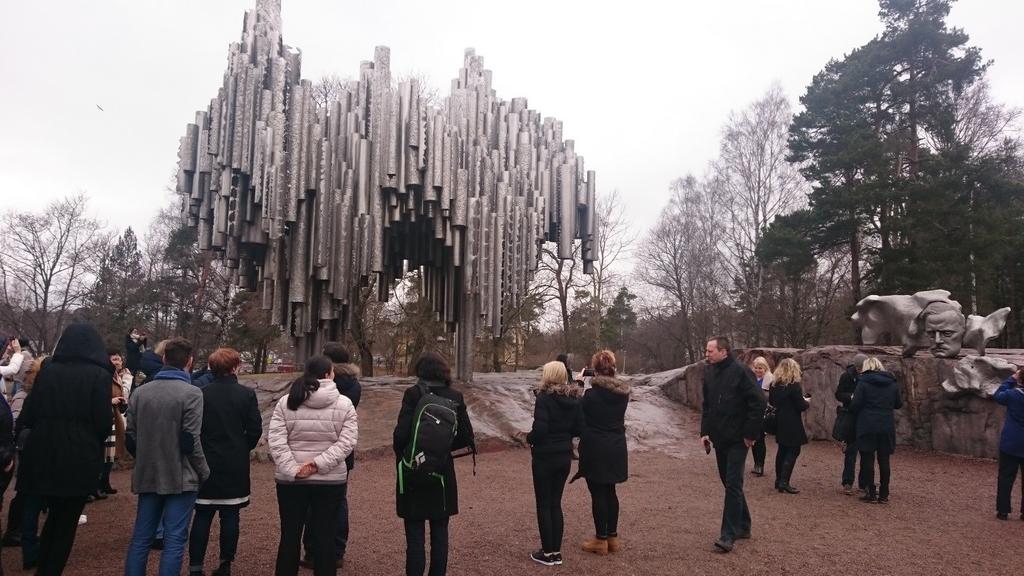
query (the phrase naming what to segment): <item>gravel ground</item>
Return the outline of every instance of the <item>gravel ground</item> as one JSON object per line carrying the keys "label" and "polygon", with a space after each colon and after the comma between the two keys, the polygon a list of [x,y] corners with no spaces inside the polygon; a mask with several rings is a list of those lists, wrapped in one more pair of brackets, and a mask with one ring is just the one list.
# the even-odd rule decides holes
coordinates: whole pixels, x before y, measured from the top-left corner
{"label": "gravel ground", "polygon": [[[726,556],[711,551],[719,524],[723,491],[717,480],[713,458],[691,449],[677,457],[654,451],[631,454],[631,480],[620,488],[623,552],[603,558],[584,554],[577,545],[591,534],[588,496],[581,482],[566,488],[565,565],[551,568],[533,564],[526,555],[538,546],[528,452],[522,449],[506,449],[480,455],[476,478],[467,459],[458,460],[462,513],[452,521],[450,574],[503,575],[546,572],[597,575],[760,574],[828,575],[847,574],[975,574],[998,575],[1021,574],[1024,525],[1014,514],[1008,523],[994,519],[995,463],[901,449],[895,454],[892,500],[888,505],[864,504],[838,490],[841,456],[833,444],[813,443],[802,454],[792,481],[804,491],[797,496],[774,493],[771,478],[747,477],[747,494],[754,519],[754,537]],[[344,574],[391,575],[403,573],[403,527],[394,513],[393,462],[378,456],[360,459],[350,485],[352,533]],[[116,472],[114,482],[121,494],[87,507],[88,523],[80,528],[67,575],[120,575],[134,516],[135,498],[128,493],[129,472]],[[235,574],[271,575],[279,532],[271,464],[253,463],[254,504],[242,514],[242,536]],[[2,555],[7,574],[21,574],[19,550],[7,548]],[[216,559],[216,537],[211,539],[208,566]],[[158,555],[153,553],[150,567],[154,575]]]}

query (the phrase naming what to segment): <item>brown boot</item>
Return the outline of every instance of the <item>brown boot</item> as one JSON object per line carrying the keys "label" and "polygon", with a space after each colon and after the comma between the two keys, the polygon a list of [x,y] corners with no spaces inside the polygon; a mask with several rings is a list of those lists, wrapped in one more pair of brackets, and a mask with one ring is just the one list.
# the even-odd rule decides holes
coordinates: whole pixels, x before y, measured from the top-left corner
{"label": "brown boot", "polygon": [[607,540],[607,547],[609,553],[618,553],[621,549],[621,542],[618,536],[610,536]]}
{"label": "brown boot", "polygon": [[609,548],[609,543],[607,539],[596,538],[588,540],[582,544],[582,548],[584,551],[594,553],[600,556],[604,556],[608,554]]}

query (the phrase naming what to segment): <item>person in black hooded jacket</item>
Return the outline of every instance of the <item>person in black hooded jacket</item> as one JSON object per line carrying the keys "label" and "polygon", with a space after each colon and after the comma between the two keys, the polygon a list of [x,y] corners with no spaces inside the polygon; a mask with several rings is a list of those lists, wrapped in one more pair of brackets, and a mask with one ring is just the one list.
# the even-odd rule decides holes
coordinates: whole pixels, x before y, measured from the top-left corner
{"label": "person in black hooded jacket", "polygon": [[536,399],[532,429],[526,437],[527,443],[531,446],[533,479],[539,529],[541,538],[541,549],[531,553],[531,559],[545,565],[557,565],[562,563],[561,547],[564,525],[561,503],[563,491],[571,468],[572,456],[572,438],[580,436],[583,428],[583,415],[579,398],[580,388],[567,380],[568,376],[564,362],[554,361],[544,365]]}
{"label": "person in black hooded jacket", "polygon": [[16,425],[16,435],[26,434],[16,488],[27,495],[45,498],[50,510],[41,533],[37,576],[61,575],[70,554],[79,520],[88,495],[97,491],[104,460],[104,442],[112,427],[111,382],[114,370],[101,337],[94,326],[86,324],[71,324],[63,331],[51,360],[43,365],[35,381],[33,391],[26,399]]}
{"label": "person in black hooded jacket", "polygon": [[592,357],[591,364],[596,375],[591,381],[592,387],[585,392],[582,402],[584,425],[579,447],[579,476],[585,478],[592,501],[592,511],[595,527],[595,537],[582,543],[582,550],[600,555],[619,552],[621,544],[617,528],[620,509],[616,489],[617,484],[626,482],[628,478],[628,455],[625,431],[625,415],[629,402],[631,390],[629,383],[616,377],[616,359],[611,351],[601,350]]}
{"label": "person in black hooded jacket", "polygon": [[[884,371],[884,367],[877,358],[871,357],[866,360],[850,405],[850,410],[857,414],[857,442],[861,457],[860,483],[867,489],[862,501],[886,503],[889,499],[891,470],[890,458],[895,449],[895,423],[894,410],[902,408],[902,400],[895,376],[890,372]],[[874,462],[877,456],[880,479],[877,495],[874,481]]]}

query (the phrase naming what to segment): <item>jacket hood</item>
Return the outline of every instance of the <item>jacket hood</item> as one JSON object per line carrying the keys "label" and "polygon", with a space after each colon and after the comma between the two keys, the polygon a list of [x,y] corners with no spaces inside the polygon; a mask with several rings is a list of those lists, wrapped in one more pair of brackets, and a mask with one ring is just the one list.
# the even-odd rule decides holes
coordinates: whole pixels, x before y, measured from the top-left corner
{"label": "jacket hood", "polygon": [[340,395],[333,380],[325,379],[319,379],[320,387],[309,396],[302,404],[314,409],[322,409],[333,405],[338,399]]}
{"label": "jacket hood", "polygon": [[89,324],[77,323],[66,327],[57,343],[53,356],[53,360],[58,363],[85,362],[101,367],[113,374],[114,369],[107,354],[103,341],[95,327]]}
{"label": "jacket hood", "polygon": [[626,381],[613,377],[599,375],[592,378],[591,383],[593,386],[603,388],[616,394],[625,395],[629,395],[631,390],[630,385]]}
{"label": "jacket hood", "polygon": [[565,410],[573,410],[580,406],[580,399],[576,397],[562,394],[548,394],[556,403],[559,407]]}
{"label": "jacket hood", "polygon": [[343,376],[354,378],[360,378],[360,370],[357,365],[350,363],[341,364],[337,363],[333,365],[336,377]]}
{"label": "jacket hood", "polygon": [[863,382],[876,386],[882,387],[896,384],[896,379],[893,373],[886,371],[868,371],[860,374],[857,379],[858,383]]}

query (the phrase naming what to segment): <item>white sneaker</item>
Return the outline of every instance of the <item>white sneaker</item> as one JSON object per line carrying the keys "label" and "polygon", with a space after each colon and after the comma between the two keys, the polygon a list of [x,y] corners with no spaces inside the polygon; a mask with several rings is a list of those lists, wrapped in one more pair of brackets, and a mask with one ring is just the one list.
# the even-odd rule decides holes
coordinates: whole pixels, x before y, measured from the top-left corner
{"label": "white sneaker", "polygon": [[78,524],[79,526],[83,525],[87,523],[87,515],[83,514],[79,516]]}

